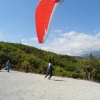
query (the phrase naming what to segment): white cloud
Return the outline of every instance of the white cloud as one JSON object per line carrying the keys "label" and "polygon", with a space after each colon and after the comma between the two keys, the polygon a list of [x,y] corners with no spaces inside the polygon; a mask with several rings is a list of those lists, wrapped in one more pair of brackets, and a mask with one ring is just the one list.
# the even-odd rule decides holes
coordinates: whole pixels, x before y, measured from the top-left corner
{"label": "white cloud", "polygon": [[21,44],[29,45],[28,42],[28,40],[26,39],[22,39],[21,42]]}
{"label": "white cloud", "polygon": [[96,33],[96,37],[99,38],[100,38],[100,31],[97,35]]}
{"label": "white cloud", "polygon": [[36,41],[38,41],[37,38],[32,38],[29,40],[34,41],[38,42]]}
{"label": "white cloud", "polygon": [[41,44],[41,48],[45,50],[50,51],[61,54],[76,55],[77,55],[77,56],[87,52],[90,52],[92,50],[100,50],[100,45],[99,47],[100,43],[100,31],[98,34],[91,36],[93,35],[89,35],[84,33],[79,33],[72,31],[71,32],[62,34],[61,37],[56,37],[51,41],[48,43],[48,42],[43,44],[42,46]]}
{"label": "white cloud", "polygon": [[61,33],[63,31],[61,30],[53,30],[53,32]]}
{"label": "white cloud", "polygon": [[6,41],[7,42],[3,36],[1,31],[0,33],[0,41]]}
{"label": "white cloud", "polygon": [[27,39],[23,39],[21,40],[21,44],[32,46],[37,47],[39,47],[38,39],[35,37],[33,38]]}
{"label": "white cloud", "polygon": [[[59,54],[63,54],[75,56],[81,55],[85,53],[90,52],[94,50],[100,50],[100,32],[96,33],[98,34],[92,35],[87,34],[83,33],[79,33],[74,31],[70,31],[72,32],[64,33],[63,34],[58,32],[57,35],[53,34],[49,34],[48,38],[47,39],[43,44],[39,44],[37,38],[37,37],[32,38],[28,39],[22,39],[21,42],[22,44],[29,45],[36,47],[40,49],[40,48],[44,50],[54,52]],[[0,37],[1,39],[2,35],[0,32]]]}

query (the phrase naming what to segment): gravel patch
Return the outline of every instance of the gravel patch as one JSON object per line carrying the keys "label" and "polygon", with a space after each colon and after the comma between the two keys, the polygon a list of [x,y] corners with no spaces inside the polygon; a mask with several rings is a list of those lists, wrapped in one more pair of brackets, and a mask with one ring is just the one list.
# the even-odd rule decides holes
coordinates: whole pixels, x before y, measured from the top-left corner
{"label": "gravel patch", "polygon": [[51,80],[48,80],[48,78],[43,79],[45,75],[34,74],[30,73],[26,73],[22,72],[14,71],[11,70],[9,73],[5,70],[1,70],[0,75],[0,100],[100,100],[100,83],[84,80],[80,80],[69,78],[64,78],[60,77],[52,76]]}

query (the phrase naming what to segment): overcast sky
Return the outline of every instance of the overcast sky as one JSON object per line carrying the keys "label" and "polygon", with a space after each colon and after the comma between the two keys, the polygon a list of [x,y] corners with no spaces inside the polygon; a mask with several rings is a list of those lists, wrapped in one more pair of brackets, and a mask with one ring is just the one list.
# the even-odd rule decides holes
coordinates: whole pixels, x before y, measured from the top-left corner
{"label": "overcast sky", "polygon": [[100,50],[100,0],[64,0],[64,2],[58,6],[53,16],[51,25],[50,30],[48,36],[46,40],[43,44],[39,44],[37,40],[36,30],[35,23],[35,11],[37,6],[39,2],[39,0],[0,0],[0,41],[11,42],[16,43],[20,43],[33,46],[40,49],[40,48],[45,50],[54,52],[60,54],[65,54],[74,56],[78,56],[88,52],[96,50]]}

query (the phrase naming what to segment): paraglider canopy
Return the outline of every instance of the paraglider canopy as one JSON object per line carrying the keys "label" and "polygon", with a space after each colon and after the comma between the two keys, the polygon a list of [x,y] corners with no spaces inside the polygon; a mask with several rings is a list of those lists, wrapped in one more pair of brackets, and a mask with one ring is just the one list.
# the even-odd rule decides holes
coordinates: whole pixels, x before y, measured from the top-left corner
{"label": "paraglider canopy", "polygon": [[36,31],[39,43],[43,43],[45,41],[49,31],[50,24],[52,17],[53,14],[57,4],[60,3],[61,0],[40,0],[40,1],[36,9],[35,17],[36,25]]}
{"label": "paraglider canopy", "polygon": [[60,2],[60,0],[52,0],[57,3],[58,2]]}

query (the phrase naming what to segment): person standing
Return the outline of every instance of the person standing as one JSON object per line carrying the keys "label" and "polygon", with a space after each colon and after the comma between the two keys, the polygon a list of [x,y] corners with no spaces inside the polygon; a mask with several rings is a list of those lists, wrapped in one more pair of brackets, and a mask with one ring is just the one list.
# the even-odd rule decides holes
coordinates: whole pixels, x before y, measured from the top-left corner
{"label": "person standing", "polygon": [[90,70],[90,69],[85,67],[86,77],[89,81],[91,77]]}
{"label": "person standing", "polygon": [[28,70],[28,65],[29,67],[28,62],[25,66],[25,71],[27,74]]}
{"label": "person standing", "polygon": [[46,73],[45,78],[49,75],[50,75],[48,79],[50,79],[52,76],[52,72],[53,68],[50,62],[48,65],[48,67]]}
{"label": "person standing", "polygon": [[7,65],[7,72],[9,72],[11,65],[10,60],[8,60]]}
{"label": "person standing", "polygon": [[0,73],[2,68],[2,62],[0,58]]}

